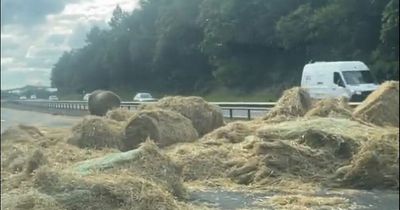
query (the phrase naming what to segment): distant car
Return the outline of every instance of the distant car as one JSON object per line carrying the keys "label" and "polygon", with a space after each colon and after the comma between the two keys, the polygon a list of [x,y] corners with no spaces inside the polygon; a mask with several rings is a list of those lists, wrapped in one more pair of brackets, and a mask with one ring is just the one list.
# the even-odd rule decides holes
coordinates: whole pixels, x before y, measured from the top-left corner
{"label": "distant car", "polygon": [[21,100],[26,100],[28,98],[26,96],[22,96],[18,98]]}
{"label": "distant car", "polygon": [[135,101],[144,102],[148,102],[157,101],[157,99],[153,97],[150,93],[137,93],[134,98],[133,100]]}
{"label": "distant car", "polygon": [[50,97],[49,95],[49,100],[52,101],[58,101],[59,100],[57,96],[53,95],[51,95]]}
{"label": "distant car", "polygon": [[89,99],[90,93],[88,93],[84,95],[83,99],[84,101],[88,101]]}
{"label": "distant car", "polygon": [[37,99],[36,95],[32,95],[31,94],[30,99],[34,100]]}

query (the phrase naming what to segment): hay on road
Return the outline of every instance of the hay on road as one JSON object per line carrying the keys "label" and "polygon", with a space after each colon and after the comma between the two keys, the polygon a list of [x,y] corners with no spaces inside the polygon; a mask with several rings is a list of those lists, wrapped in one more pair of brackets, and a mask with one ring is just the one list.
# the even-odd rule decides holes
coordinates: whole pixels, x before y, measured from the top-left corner
{"label": "hay on road", "polygon": [[364,144],[362,146],[359,152],[354,157],[350,164],[337,170],[336,175],[340,180],[344,186],[352,186],[356,188],[364,188],[368,189],[375,188],[388,188],[399,189],[399,132],[388,135],[381,135],[371,139]]}
{"label": "hay on road", "polygon": [[321,196],[299,195],[276,195],[271,197],[260,203],[261,204],[271,205],[274,209],[281,210],[289,210],[293,209],[302,210],[323,209],[327,210],[342,209],[353,209],[356,207],[355,204],[352,204],[349,199],[343,197],[333,196]]}
{"label": "hay on road", "polygon": [[[96,150],[82,149],[66,144],[60,139],[56,144],[49,145],[45,147],[35,144],[30,150],[40,147],[48,162],[38,168],[38,161],[26,160],[25,164],[30,164],[30,170],[34,169],[32,174],[20,172],[13,174],[6,168],[2,168],[2,206],[12,210],[29,209],[79,210],[94,209],[106,210],[157,209],[197,209],[177,199],[183,200],[187,195],[181,179],[180,170],[169,158],[161,153],[154,143],[147,142],[138,149],[140,158],[135,160],[115,163],[114,167],[103,170],[94,169],[88,174],[81,174],[73,170],[77,165],[107,158],[118,153],[114,152],[111,156]],[[22,151],[31,144],[24,142],[14,146]],[[6,142],[6,148],[2,148],[2,152],[11,152],[12,147]],[[32,158],[40,159],[38,152],[33,152]],[[58,157],[60,151],[64,157]],[[67,152],[72,149],[72,153]],[[79,157],[72,156],[77,154]]]}
{"label": "hay on road", "polygon": [[34,176],[34,186],[39,192],[50,196],[67,209],[98,209],[102,210],[111,209],[125,210],[132,209],[187,209],[186,204],[176,201],[175,197],[183,199],[187,196],[186,191],[182,183],[180,173],[180,169],[166,156],[162,154],[154,143],[150,142],[146,142],[137,150],[139,158],[125,159],[123,153],[119,153],[112,154],[99,158],[77,163],[69,168],[62,170],[56,170],[45,167],[38,169]]}
{"label": "hay on road", "polygon": [[34,141],[42,138],[44,134],[37,127],[25,125],[20,124],[20,125],[15,126],[11,127],[4,131],[1,135],[1,142],[4,143],[8,141],[18,142],[23,141]]}
{"label": "hay on road", "polygon": [[[179,165],[183,168],[183,178],[188,181],[197,181],[224,178],[231,180],[239,184],[258,186],[268,186],[280,180],[292,180],[296,179],[302,182],[308,182],[329,185],[336,185],[337,181],[333,180],[333,175],[338,169],[351,163],[357,156],[364,145],[373,140],[377,141],[381,140],[377,135],[383,135],[392,136],[396,130],[367,125],[349,119],[337,118],[305,118],[279,123],[266,123],[259,122],[257,126],[252,122],[231,123],[205,136],[197,142],[174,145],[165,149],[166,153]],[[386,150],[381,154],[389,154]],[[385,187],[394,185],[393,182]],[[384,171],[390,170],[384,167]]]}
{"label": "hay on road", "polygon": [[67,210],[61,206],[54,198],[48,195],[41,193],[36,190],[30,190],[22,192],[17,190],[13,190],[13,191],[1,194],[1,199],[2,209],[13,210]]}
{"label": "hay on road", "polygon": [[353,113],[353,117],[381,126],[392,126],[399,127],[399,81],[389,81],[384,83],[375,91],[368,96],[361,105],[356,108]]}

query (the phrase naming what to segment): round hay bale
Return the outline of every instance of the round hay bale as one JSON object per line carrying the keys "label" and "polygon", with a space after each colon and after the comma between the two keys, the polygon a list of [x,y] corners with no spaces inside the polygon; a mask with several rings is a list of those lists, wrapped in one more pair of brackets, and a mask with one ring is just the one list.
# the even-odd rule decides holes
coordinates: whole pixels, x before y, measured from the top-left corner
{"label": "round hay bale", "polygon": [[121,122],[126,121],[135,114],[134,113],[134,112],[124,109],[120,108],[116,108],[116,109],[111,110],[107,112],[106,117],[106,118],[117,121]]}
{"label": "round hay bale", "polygon": [[166,97],[160,100],[156,103],[149,105],[140,107],[140,109],[147,109],[153,107],[174,111],[179,113],[191,120],[194,127],[197,131],[200,136],[210,132],[224,124],[222,112],[218,106],[212,105],[210,104],[200,97],[185,97],[177,96],[175,97]]}
{"label": "round hay bale", "polygon": [[72,128],[72,132],[71,136],[67,140],[68,143],[82,148],[93,148],[97,149],[106,148],[115,148],[120,149],[122,142],[122,126],[118,122],[111,120],[93,116],[89,116],[91,117],[86,117],[79,123]]}
{"label": "round hay bale", "polygon": [[88,102],[89,111],[91,115],[103,116],[110,110],[114,108],[120,107],[121,101],[118,95],[110,91],[97,90],[92,93],[91,93],[89,97]]}
{"label": "round hay bale", "polygon": [[329,98],[318,101],[315,105],[314,105],[312,109],[308,111],[305,115],[307,117],[332,117],[347,118],[351,118],[352,113],[350,108],[345,98]]}
{"label": "round hay bale", "polygon": [[180,142],[188,142],[196,140],[198,136],[197,132],[194,128],[191,121],[182,115],[173,111],[157,109],[151,109],[149,110],[143,110],[133,115],[126,124],[124,131],[125,136],[123,142],[125,151],[137,148],[139,144],[143,142],[148,138],[154,140],[159,147],[163,147]]}
{"label": "round hay bale", "polygon": [[294,88],[284,91],[283,95],[278,101],[275,107],[269,112],[267,114],[263,119],[266,120],[270,120],[276,118],[282,118],[301,117],[305,115],[307,111],[311,108],[311,103],[312,101],[308,93],[305,89],[298,87],[294,87]]}
{"label": "round hay bale", "polygon": [[353,117],[368,122],[381,126],[392,126],[399,127],[399,82],[395,81],[389,81],[382,84],[377,90],[372,93],[365,99],[363,103],[356,108],[353,113]]}

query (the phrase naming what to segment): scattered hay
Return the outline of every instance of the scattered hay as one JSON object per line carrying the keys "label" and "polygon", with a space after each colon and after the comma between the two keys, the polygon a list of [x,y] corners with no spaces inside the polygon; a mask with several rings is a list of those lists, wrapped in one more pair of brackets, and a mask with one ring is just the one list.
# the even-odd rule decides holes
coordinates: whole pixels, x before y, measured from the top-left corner
{"label": "scattered hay", "polygon": [[202,136],[207,133],[208,133],[224,124],[223,120],[223,116],[221,110],[216,106],[210,104],[200,97],[166,97],[153,104],[140,107],[139,109],[147,109],[153,107],[174,111],[179,113],[191,120],[195,129],[196,129],[199,135]]}
{"label": "scattered hay", "polygon": [[353,113],[353,116],[362,120],[373,123],[380,126],[392,126],[399,127],[399,81],[390,81],[382,84],[377,90],[372,93],[365,99],[363,103],[356,108]]}
{"label": "scattered hay", "polygon": [[321,100],[316,103],[311,110],[310,110],[304,115],[307,117],[322,117],[343,118],[351,118],[352,113],[351,109],[348,105],[346,99],[342,97],[343,98],[330,98]]}
{"label": "scattered hay", "polygon": [[371,125],[362,124],[356,121],[353,121],[349,119],[331,118],[314,118],[312,119],[299,119],[299,120],[283,122],[278,124],[267,124],[263,126],[257,130],[257,136],[268,139],[298,139],[309,130],[313,130],[320,131],[332,135],[340,136],[346,139],[352,139],[359,142],[366,141],[368,140],[370,136],[374,136],[375,134],[392,132],[390,129],[384,129]]}
{"label": "scattered hay", "polygon": [[220,146],[202,144],[200,143],[185,143],[181,144],[178,144],[164,149],[165,153],[170,157],[173,162],[182,168],[182,176],[184,181],[203,180],[207,180],[217,178],[226,177],[225,171],[229,168],[226,162],[231,159],[233,159],[233,156],[231,156],[229,148]]}
{"label": "scattered hay", "polygon": [[237,122],[232,122],[227,124],[227,125],[217,129],[210,133],[206,135],[202,138],[202,141],[210,142],[214,140],[218,140],[221,144],[223,142],[238,143],[244,141],[245,137],[252,135],[254,132],[261,124],[257,123],[253,123],[252,121],[235,121]]}
{"label": "scattered hay", "polygon": [[107,112],[106,117],[106,118],[117,121],[122,122],[126,121],[134,115],[135,113],[126,109],[121,108],[118,108],[111,110]]}
{"label": "scattered hay", "polygon": [[[2,207],[18,210],[25,209],[37,209],[42,210],[47,209],[64,210],[97,209],[104,210],[113,209],[117,210],[146,209],[198,209],[197,206],[189,205],[175,198],[182,199],[186,198],[186,191],[181,180],[180,169],[166,156],[161,153],[154,143],[146,143],[140,147],[139,159],[132,161],[126,161],[116,158],[119,151],[110,149],[100,150],[82,149],[66,143],[65,132],[45,130],[40,129],[44,136],[38,141],[28,141],[12,142],[12,138],[2,143],[1,152],[2,167],[1,171]],[[84,174],[77,173],[71,170],[80,164],[107,158],[118,162],[113,167],[102,170],[90,170],[92,173]],[[9,167],[16,162],[21,162],[19,171],[13,173]],[[52,143],[42,144],[42,140]]]}
{"label": "scattered hay", "polygon": [[155,141],[159,147],[163,147],[180,142],[188,142],[196,140],[198,136],[197,132],[194,128],[190,120],[178,113],[171,111],[158,109],[154,108],[149,110],[143,110],[136,113],[126,123],[124,131],[125,137],[123,141],[124,145],[123,150],[125,151],[133,149],[148,138],[149,138]]}
{"label": "scattered hay", "polygon": [[121,106],[121,100],[119,96],[114,93],[110,91],[96,90],[90,94],[88,101],[88,105],[89,111],[91,115],[104,116],[108,111]]}
{"label": "scattered hay", "polygon": [[103,118],[93,116],[89,116],[84,118],[83,120],[72,128],[72,132],[70,136],[67,141],[70,144],[77,146],[81,148],[93,148],[97,149],[106,148],[121,148],[123,136],[122,131],[122,125],[115,121]]}
{"label": "scattered hay", "polygon": [[341,197],[335,196],[330,197],[326,196],[316,196],[294,195],[276,195],[269,198],[259,203],[262,204],[270,204],[274,209],[285,210],[296,209],[300,210],[323,209],[329,210],[340,209],[351,209],[352,204],[350,203],[349,199]]}
{"label": "scattered hay", "polygon": [[[362,145],[378,134],[391,134],[394,130],[365,125],[348,119],[332,118],[316,118],[312,119],[304,119],[276,124],[259,124],[255,125],[243,122],[231,123],[203,137],[199,142],[174,145],[164,149],[174,162],[182,167],[184,181],[212,180],[222,178],[228,178],[236,183],[244,185],[263,186],[272,185],[279,180],[298,180],[309,183],[321,183],[329,185],[332,181],[331,177],[337,169],[349,164]],[[232,136],[228,135],[231,130]]]}
{"label": "scattered hay", "polygon": [[390,188],[399,189],[399,141],[398,130],[397,134],[385,135],[371,139],[364,144],[362,146],[358,154],[355,155],[350,165],[345,166],[337,170],[336,175],[340,182],[342,182],[344,186],[352,186],[358,188],[364,188],[368,189],[373,188]]}
{"label": "scattered hay", "polygon": [[281,121],[288,118],[294,118],[304,116],[311,107],[311,103],[312,101],[308,93],[304,88],[296,87],[291,89],[284,91],[283,95],[278,101],[275,107],[270,111],[267,114],[263,119],[270,121]]}
{"label": "scattered hay", "polygon": [[167,210],[182,209],[187,209],[184,204],[177,202],[174,198],[174,196],[151,180],[144,177],[138,176],[132,173],[111,173],[113,174],[103,173],[81,177],[74,174],[64,174],[47,169],[43,169],[35,175],[35,185],[40,192],[50,196],[68,210],[104,210],[115,209],[122,210],[163,209]]}
{"label": "scattered hay", "polygon": [[4,150],[2,147],[2,156],[1,160],[2,168],[2,172],[6,172],[10,173],[15,174],[22,172],[28,175],[30,174],[41,166],[47,163],[47,160],[43,153],[42,149],[32,145],[23,147],[16,145],[11,146],[9,145],[1,145],[5,147]]}
{"label": "scattered hay", "polygon": [[138,149],[133,150],[123,153],[117,153],[106,155],[97,159],[93,159],[78,163],[73,166],[72,171],[73,171],[82,175],[88,175],[111,170],[124,170],[124,173],[134,172],[136,176],[137,174],[152,180],[160,185],[165,186],[166,190],[176,196],[181,197],[185,196],[185,190],[182,184],[180,174],[181,173],[180,168],[173,164],[169,157],[162,154],[154,142],[148,140],[142,144]]}
{"label": "scattered hay", "polygon": [[34,186],[39,192],[50,196],[68,210],[98,209],[102,210],[111,209],[125,210],[136,209],[188,209],[187,205],[176,200],[175,197],[183,199],[187,197],[186,190],[182,183],[179,168],[166,156],[162,154],[154,143],[150,142],[146,142],[137,150],[135,155],[127,155],[136,152],[131,150],[127,153],[118,153],[112,154],[99,158],[77,163],[70,168],[62,170],[56,170],[45,167],[38,169],[34,176]]}
{"label": "scattered hay", "polygon": [[8,141],[18,142],[23,141],[32,141],[37,140],[42,138],[44,134],[36,127],[24,125],[17,125],[19,126],[14,126],[9,128],[2,133],[1,136],[1,142],[4,143]]}
{"label": "scattered hay", "polygon": [[1,194],[1,199],[2,209],[13,210],[65,210],[55,199],[48,195],[41,193],[36,190],[30,190],[27,192],[20,192],[15,190],[10,192]]}
{"label": "scattered hay", "polygon": [[45,136],[44,132],[40,129],[35,127],[22,125],[17,125],[19,126],[11,127],[4,131],[1,137],[1,174],[5,176],[16,174],[18,174],[25,171],[28,175],[40,165],[44,164],[46,162],[43,156],[43,151],[40,146],[45,142],[50,142]]}
{"label": "scattered hay", "polygon": [[38,149],[33,152],[33,153],[27,160],[26,164],[25,171],[26,174],[30,174],[40,167],[41,166],[47,163],[47,160],[43,153],[40,149]]}

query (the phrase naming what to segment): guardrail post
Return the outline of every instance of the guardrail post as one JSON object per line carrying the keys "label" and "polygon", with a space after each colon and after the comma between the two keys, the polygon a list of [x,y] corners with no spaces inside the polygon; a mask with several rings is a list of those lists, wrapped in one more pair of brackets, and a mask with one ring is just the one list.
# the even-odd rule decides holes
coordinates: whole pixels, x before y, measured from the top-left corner
{"label": "guardrail post", "polygon": [[248,116],[248,120],[251,120],[251,110],[249,109],[247,110],[248,114],[247,112]]}
{"label": "guardrail post", "polygon": [[230,119],[233,119],[233,108],[232,110],[230,107],[229,112]]}

